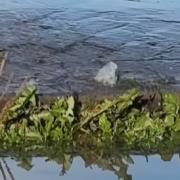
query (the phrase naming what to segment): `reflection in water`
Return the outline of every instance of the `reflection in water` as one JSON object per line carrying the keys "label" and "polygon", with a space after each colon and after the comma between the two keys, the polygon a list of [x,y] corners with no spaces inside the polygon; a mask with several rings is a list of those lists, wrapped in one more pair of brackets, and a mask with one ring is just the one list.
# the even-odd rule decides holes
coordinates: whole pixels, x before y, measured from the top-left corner
{"label": "reflection in water", "polygon": [[11,180],[15,180],[15,178],[12,172],[5,159],[3,157],[2,160],[0,162],[0,170],[2,174],[3,180],[6,180],[7,178],[7,176],[9,176]]}
{"label": "reflection in water", "polygon": [[7,156],[5,158],[1,158],[0,163],[1,176],[6,180],[8,177],[10,180],[14,180],[47,179],[51,179],[55,180],[60,178],[65,180],[68,179],[82,179],[86,178],[87,180],[94,179],[123,179],[127,180],[136,179],[171,179],[171,175],[177,179],[180,178],[180,175],[177,170],[180,165],[179,157],[169,152],[165,152],[159,153],[162,155],[143,155],[142,153],[134,152],[127,152],[118,148],[96,147],[85,147],[80,146],[75,148],[64,148],[61,146],[53,147],[33,147],[25,149],[17,148],[7,154],[1,151],[1,157]]}
{"label": "reflection in water", "polygon": [[133,157],[133,159],[135,163],[134,165],[129,167],[129,173],[133,174],[133,180],[151,180],[155,179],[160,180],[162,179],[165,180],[180,179],[180,172],[179,174],[180,162],[179,155],[177,154],[173,156],[171,160],[166,161],[160,158],[159,155],[155,155],[151,156],[148,157],[148,162],[146,162],[145,158],[142,156],[137,156]]}

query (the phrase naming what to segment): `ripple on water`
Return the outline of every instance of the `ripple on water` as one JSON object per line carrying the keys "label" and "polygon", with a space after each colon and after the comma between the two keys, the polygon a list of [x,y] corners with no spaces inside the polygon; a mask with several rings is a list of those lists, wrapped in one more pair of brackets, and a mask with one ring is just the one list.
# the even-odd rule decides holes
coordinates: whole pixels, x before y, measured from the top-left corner
{"label": "ripple on water", "polygon": [[5,2],[0,0],[0,22],[1,26],[0,31],[0,49],[5,49],[9,54],[8,61],[4,75],[0,79],[0,89],[2,92],[6,85],[8,77],[13,76],[11,83],[9,87],[9,92],[13,92],[23,81],[28,76],[32,77],[37,83],[42,93],[63,93],[77,91],[82,93],[87,92],[93,92],[96,88],[102,87],[94,82],[94,77],[99,69],[108,62],[113,61],[118,65],[121,80],[134,80],[139,83],[152,82],[158,83],[163,82],[162,84],[171,85],[178,88],[179,84],[180,68],[179,53],[180,39],[178,5],[176,7],[175,1],[155,1],[151,0],[147,1],[131,1],[120,0],[115,4],[117,0],[109,1],[105,1],[97,0],[95,8],[95,1],[79,1],[74,4],[71,0],[67,1],[32,1],[28,0],[21,2],[8,0]]}

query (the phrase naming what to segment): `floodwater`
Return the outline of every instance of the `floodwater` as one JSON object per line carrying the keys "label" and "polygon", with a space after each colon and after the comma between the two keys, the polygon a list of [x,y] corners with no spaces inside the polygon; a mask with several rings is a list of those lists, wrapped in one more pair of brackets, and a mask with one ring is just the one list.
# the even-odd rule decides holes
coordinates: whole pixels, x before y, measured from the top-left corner
{"label": "floodwater", "polygon": [[[145,156],[135,155],[130,156],[132,163],[128,164],[125,159],[120,161],[125,162],[119,166],[115,165],[111,165],[110,158],[109,159],[109,163],[107,159],[101,160],[94,160],[94,162],[86,162],[79,156],[73,159],[70,164],[69,163],[65,172],[62,164],[57,164],[55,161],[49,160],[45,157],[34,158],[30,159],[31,165],[27,166],[19,161],[9,158],[4,158],[0,160],[1,166],[7,179],[9,180],[13,180],[12,177],[13,175],[14,180],[32,180],[32,179],[36,180],[40,179],[47,180],[53,179],[51,180],[76,180],[74,179],[82,180],[86,179],[87,180],[93,180],[91,179],[97,180],[101,179],[106,180],[116,180],[120,179],[129,180],[153,180],[151,179],[158,180],[162,179],[165,180],[175,180],[180,179],[180,174],[179,170],[180,166],[180,160],[179,155],[175,154],[172,159],[166,161],[161,159],[160,155],[155,155],[149,156],[145,158]],[[0,174],[0,178],[3,179],[2,173]],[[7,166],[10,171],[7,171]],[[117,158],[117,163],[119,160]]]}
{"label": "floodwater", "polygon": [[14,92],[27,78],[32,78],[38,86],[41,93],[48,94],[59,94],[70,93],[74,91],[81,93],[97,91],[102,91],[102,85],[94,82],[94,77],[99,69],[109,61],[117,63],[119,70],[119,75],[120,79],[118,87],[122,88],[125,82],[134,81],[141,85],[157,84],[155,85],[164,84],[168,87],[179,90],[180,86],[180,5],[179,0],[75,0],[8,0],[0,0],[0,56],[4,56],[4,52],[8,52],[8,58],[4,74],[0,77],[0,91]]}

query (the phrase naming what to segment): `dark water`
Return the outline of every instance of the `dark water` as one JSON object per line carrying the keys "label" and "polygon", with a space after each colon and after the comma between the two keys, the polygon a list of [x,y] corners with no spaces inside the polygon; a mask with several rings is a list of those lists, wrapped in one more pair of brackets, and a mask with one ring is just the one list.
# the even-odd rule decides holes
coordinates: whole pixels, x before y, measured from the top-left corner
{"label": "dark water", "polygon": [[[72,0],[5,0],[7,1],[0,0],[0,49],[5,49],[9,54],[5,74],[0,80],[0,88],[2,92],[5,89],[8,79],[12,80],[7,89],[12,92],[28,77],[32,77],[38,85],[42,93],[65,93],[74,91],[83,92],[93,91],[96,89],[102,89],[101,86],[95,83],[93,78],[101,67],[109,61],[113,61],[119,65],[120,80],[133,80],[143,84],[162,84],[179,90],[180,86],[180,50],[180,4],[178,0],[106,0],[80,0],[76,1]],[[121,89],[124,85],[120,83]]]}
{"label": "dark water", "polygon": [[[92,180],[92,179],[96,180],[100,179],[107,180],[115,180],[123,178],[124,174],[124,179],[129,180],[133,179],[134,180],[158,180],[162,179],[167,180],[176,180],[180,178],[180,174],[179,170],[180,166],[180,162],[179,155],[174,155],[171,161],[163,161],[159,155],[148,156],[148,160],[143,156],[136,155],[132,155],[133,164],[128,165],[127,169],[122,166],[118,167],[114,166],[114,170],[119,168],[119,176],[112,170],[106,170],[107,166],[102,160],[101,165],[98,166],[96,163],[89,165],[80,157],[74,158],[71,166],[67,172],[62,176],[62,165],[59,165],[53,161],[47,161],[47,158],[32,158],[32,167],[27,170],[21,167],[19,163],[12,159],[8,158],[1,160],[1,164],[5,171],[6,177],[9,178],[8,174],[5,167],[4,161],[11,171],[15,180],[32,180],[32,179],[36,180],[40,179],[47,180],[60,180],[58,179],[67,180],[72,180],[76,179],[81,180]],[[0,179],[2,176],[0,173]]]}

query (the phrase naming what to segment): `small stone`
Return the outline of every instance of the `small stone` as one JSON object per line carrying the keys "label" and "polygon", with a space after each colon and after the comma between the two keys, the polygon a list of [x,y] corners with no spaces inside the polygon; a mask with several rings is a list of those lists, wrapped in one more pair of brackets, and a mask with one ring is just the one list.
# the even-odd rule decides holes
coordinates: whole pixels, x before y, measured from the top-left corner
{"label": "small stone", "polygon": [[113,87],[116,83],[118,78],[117,77],[117,71],[118,67],[117,64],[116,64],[113,62],[109,62],[100,69],[94,79],[98,82],[103,83],[105,85],[107,85]]}

